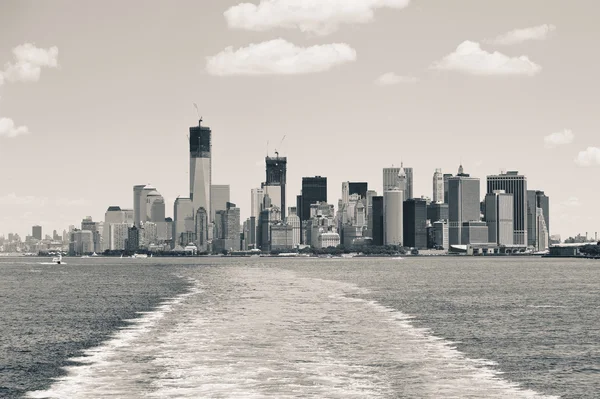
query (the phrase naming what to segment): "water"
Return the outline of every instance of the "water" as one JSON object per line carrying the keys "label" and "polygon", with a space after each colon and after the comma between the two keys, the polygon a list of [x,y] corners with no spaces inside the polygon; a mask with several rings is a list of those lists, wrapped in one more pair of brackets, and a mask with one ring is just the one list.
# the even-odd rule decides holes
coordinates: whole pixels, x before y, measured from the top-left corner
{"label": "water", "polygon": [[69,259],[66,266],[37,265],[35,259],[0,261],[0,397],[63,398],[199,398],[324,397],[335,398],[475,398],[597,397],[600,387],[600,264],[596,262],[519,258],[422,257],[402,259],[264,259]]}

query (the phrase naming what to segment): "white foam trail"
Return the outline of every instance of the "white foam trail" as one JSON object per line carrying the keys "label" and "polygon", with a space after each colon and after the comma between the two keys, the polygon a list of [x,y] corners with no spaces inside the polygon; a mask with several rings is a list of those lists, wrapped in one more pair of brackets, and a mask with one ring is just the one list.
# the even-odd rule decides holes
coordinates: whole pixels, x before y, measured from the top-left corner
{"label": "white foam trail", "polygon": [[470,359],[454,348],[452,343],[434,336],[426,329],[413,326],[409,316],[375,302],[357,298],[366,291],[350,284],[298,277],[292,272],[271,267],[248,267],[197,269],[189,272],[203,281],[204,287],[197,280],[191,292],[169,301],[153,312],[146,313],[131,326],[118,332],[113,339],[90,351],[81,359],[85,364],[69,368],[67,377],[58,380],[48,391],[29,393],[30,398],[99,398],[108,397],[131,398],[301,398],[311,397],[344,398],[537,398],[543,396],[503,379],[492,367],[494,363],[486,360]]}

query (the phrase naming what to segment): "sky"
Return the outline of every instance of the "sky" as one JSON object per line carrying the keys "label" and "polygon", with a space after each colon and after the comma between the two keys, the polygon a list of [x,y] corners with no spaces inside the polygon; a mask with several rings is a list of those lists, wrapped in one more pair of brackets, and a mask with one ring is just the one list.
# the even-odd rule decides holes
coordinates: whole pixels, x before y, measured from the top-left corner
{"label": "sky", "polygon": [[483,197],[486,176],[513,169],[527,175],[529,189],[543,190],[550,198],[551,234],[572,235],[600,230],[600,214],[594,211],[600,190],[596,179],[600,170],[599,67],[600,55],[597,51],[599,3],[594,0],[297,0],[61,1],[3,0],[0,6],[0,233],[31,234],[31,225],[42,224],[45,234],[79,224],[85,215],[101,221],[108,206],[133,207],[133,185],[151,183],[165,198],[169,217],[176,197],[189,195],[188,128],[198,123],[194,102],[213,133],[213,184],[231,184],[231,200],[241,208],[243,220],[250,215],[250,190],[265,180],[264,156],[277,151],[288,158],[287,203],[294,204],[304,176],[327,176],[329,202],[337,204],[343,181],[369,181],[369,188],[382,192],[382,168],[402,163],[414,168],[414,194],[432,197],[432,176],[436,168],[455,174],[461,161],[466,172],[481,179]]}

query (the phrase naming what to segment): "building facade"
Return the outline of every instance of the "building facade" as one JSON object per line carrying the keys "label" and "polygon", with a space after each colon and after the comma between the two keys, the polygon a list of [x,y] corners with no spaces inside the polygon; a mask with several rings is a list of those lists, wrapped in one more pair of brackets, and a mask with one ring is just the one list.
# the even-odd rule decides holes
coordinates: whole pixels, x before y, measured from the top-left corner
{"label": "building facade", "polygon": [[520,245],[527,246],[529,241],[527,231],[528,226],[527,219],[527,180],[525,176],[521,175],[516,171],[509,171],[498,175],[493,175],[487,176],[487,193],[492,193],[496,190],[503,190],[507,193],[513,195],[513,233],[514,237],[513,239],[514,245]]}
{"label": "building facade", "polygon": [[457,176],[448,178],[448,209],[449,231],[449,245],[465,245],[470,243],[464,241],[464,237],[470,237],[470,234],[462,235],[463,222],[480,221],[480,179],[472,177],[468,174],[462,173],[463,169],[461,164]]}
{"label": "building facade", "polygon": [[426,249],[428,245],[427,244],[427,205],[426,200],[413,198],[403,202],[403,232],[404,246],[420,249]]}
{"label": "building facade", "polygon": [[441,169],[436,169],[433,175],[433,191],[432,202],[437,203],[444,203],[444,178]]}
{"label": "building facade", "polygon": [[500,246],[511,246],[514,244],[513,219],[513,195],[505,192],[504,190],[496,190],[492,193],[485,196],[485,219],[488,225],[488,243],[495,243]]}

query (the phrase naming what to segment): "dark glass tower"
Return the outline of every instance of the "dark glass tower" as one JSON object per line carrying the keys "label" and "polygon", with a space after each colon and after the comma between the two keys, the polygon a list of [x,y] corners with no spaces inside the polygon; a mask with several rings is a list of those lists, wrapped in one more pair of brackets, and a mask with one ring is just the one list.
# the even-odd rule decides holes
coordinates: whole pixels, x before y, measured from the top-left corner
{"label": "dark glass tower", "polygon": [[426,225],[427,213],[427,205],[425,199],[409,199],[403,202],[404,223],[403,226],[404,245],[408,247],[413,247],[419,249],[427,249],[427,229]]}
{"label": "dark glass tower", "polygon": [[384,217],[383,196],[373,196],[372,199],[373,230],[372,235],[373,241],[373,245],[378,246],[384,246]]}
{"label": "dark glass tower", "polygon": [[319,202],[327,202],[327,177],[315,176],[317,177],[302,177],[302,184],[301,209],[300,216],[302,221],[310,219],[310,205]]}
{"label": "dark glass tower", "polygon": [[366,182],[349,182],[349,195],[357,194],[361,196],[361,200],[366,198],[366,194],[368,190],[368,183]]}

